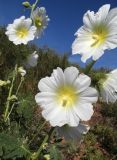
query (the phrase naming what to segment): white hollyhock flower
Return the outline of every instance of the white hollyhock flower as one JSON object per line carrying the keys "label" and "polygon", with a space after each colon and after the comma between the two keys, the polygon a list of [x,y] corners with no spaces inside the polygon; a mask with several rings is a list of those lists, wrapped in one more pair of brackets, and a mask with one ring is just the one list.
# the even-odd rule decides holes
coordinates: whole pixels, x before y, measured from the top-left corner
{"label": "white hollyhock flower", "polygon": [[80,120],[86,121],[90,119],[93,114],[93,107],[92,103],[95,103],[97,100],[97,91],[93,88],[90,87],[91,81],[90,77],[87,76],[83,74],[79,74],[78,68],[74,67],[70,67],[66,68],[63,73],[62,68],[58,68],[54,70],[51,76],[52,77],[46,77],[41,79],[38,85],[40,92],[35,97],[37,104],[39,104],[42,108],[43,109],[42,114],[44,118],[48,121],[49,121],[52,126],[64,126],[62,125],[67,124],[70,126],[78,126]]}
{"label": "white hollyhock flower", "polygon": [[22,44],[27,44],[29,40],[30,41],[33,40],[35,36],[36,31],[36,27],[35,26],[31,26],[32,24],[32,20],[29,18],[25,19],[25,16],[20,17],[19,19],[15,19],[13,23],[14,24],[9,24],[7,28],[6,35],[8,36],[9,40],[13,42],[15,45]]}
{"label": "white hollyhock flower", "polygon": [[56,129],[58,136],[66,138],[64,139],[66,140],[76,140],[80,142],[82,138],[82,135],[87,133],[89,131],[90,127],[87,125],[80,123],[79,124],[77,127],[71,127],[67,125],[65,125],[61,127],[56,127]]}
{"label": "white hollyhock flower", "polygon": [[114,70],[109,73],[107,75],[106,73],[106,77],[103,81],[103,79],[99,81],[100,87],[100,93],[103,100],[103,101],[108,103],[109,102],[113,103],[116,102],[117,98],[117,69]]}
{"label": "white hollyhock flower", "polygon": [[75,34],[77,37],[73,43],[72,46],[72,53],[75,54],[81,54],[82,56],[81,60],[84,62],[92,56],[92,57],[94,61],[98,59],[104,54],[104,50],[109,49],[113,49],[117,47],[117,8],[111,9],[110,11],[110,6],[111,5],[107,4],[105,5],[104,5],[99,9],[97,13],[95,13],[92,11],[87,11],[84,16],[83,18],[83,22],[84,24]]}
{"label": "white hollyhock flower", "polygon": [[30,55],[29,56],[27,59],[27,61],[25,65],[27,68],[34,67],[37,65],[38,57],[39,57],[37,53],[36,55],[37,51],[35,51]]}
{"label": "white hollyhock flower", "polygon": [[37,7],[36,10],[33,11],[31,15],[31,17],[37,29],[36,34],[35,34],[37,38],[39,38],[43,32],[44,29],[46,29],[49,21],[50,20],[46,14],[46,9],[43,7],[39,7],[41,8]]}

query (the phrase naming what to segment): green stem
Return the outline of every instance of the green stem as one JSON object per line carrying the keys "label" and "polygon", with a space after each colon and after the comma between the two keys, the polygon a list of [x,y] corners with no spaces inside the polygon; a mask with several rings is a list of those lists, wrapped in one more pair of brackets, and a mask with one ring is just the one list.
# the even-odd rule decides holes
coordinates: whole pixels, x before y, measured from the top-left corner
{"label": "green stem", "polygon": [[49,136],[48,141],[49,141],[55,129],[55,127],[52,127],[49,132],[48,134]]}
{"label": "green stem", "polygon": [[50,140],[52,134],[53,134],[55,127],[52,127],[49,132],[45,137],[42,143],[37,152],[33,153],[32,156],[32,160],[37,160],[39,158],[40,154],[43,149],[43,145],[48,141]]}
{"label": "green stem", "polygon": [[90,74],[89,73],[96,62],[97,61],[92,60],[85,68],[85,69],[84,73],[86,74]]}
{"label": "green stem", "polygon": [[16,103],[13,103],[11,107],[11,109],[8,114],[5,120],[6,122],[9,118],[10,114],[11,114],[14,107]]}
{"label": "green stem", "polygon": [[26,152],[31,155],[32,153],[26,148],[22,145],[21,148]]}
{"label": "green stem", "polygon": [[49,137],[50,136],[46,135],[41,145],[36,153],[33,153],[31,158],[33,159],[31,160],[37,160],[43,148],[43,146],[47,141]]}
{"label": "green stem", "polygon": [[[11,114],[14,107],[16,103],[13,103],[9,112],[7,115],[6,119],[5,120],[6,122],[9,118],[10,114]],[[24,81],[24,77],[21,77],[21,80],[16,92],[16,97],[18,93],[23,81]]]}
{"label": "green stem", "polygon": [[12,94],[14,83],[16,77],[17,71],[17,64],[15,67],[15,70],[13,74],[13,78],[11,84],[11,85],[7,99],[6,105],[5,109],[6,108],[4,115],[4,118],[6,122],[6,117],[7,117],[10,105],[10,98]]}
{"label": "green stem", "polygon": [[37,127],[38,131],[33,137],[31,140],[28,145],[32,144],[31,143],[39,133],[45,125],[46,123],[46,121],[44,121],[44,123],[40,126],[39,127],[38,129]]}
{"label": "green stem", "polygon": [[34,4],[33,4],[31,8],[31,11],[30,18],[34,10],[39,2],[39,0],[36,0]]}
{"label": "green stem", "polygon": [[33,4],[35,5],[34,10],[35,8],[39,2],[39,0],[35,0],[37,1]]}
{"label": "green stem", "polygon": [[21,80],[16,92],[16,97],[18,93],[20,88],[21,88],[21,86],[24,80],[24,77],[21,77]]}

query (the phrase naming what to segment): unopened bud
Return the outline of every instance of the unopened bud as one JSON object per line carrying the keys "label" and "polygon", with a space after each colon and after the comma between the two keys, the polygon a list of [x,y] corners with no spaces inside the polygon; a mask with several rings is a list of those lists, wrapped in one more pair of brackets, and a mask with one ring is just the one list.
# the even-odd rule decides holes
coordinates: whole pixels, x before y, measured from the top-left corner
{"label": "unopened bud", "polygon": [[18,99],[17,98],[16,95],[12,95],[8,100],[10,101],[14,101]]}
{"label": "unopened bud", "polygon": [[44,155],[45,160],[50,160],[51,159],[49,154],[45,154],[47,155]]}
{"label": "unopened bud", "polygon": [[19,67],[18,70],[18,71],[21,75],[23,78],[26,74],[26,69],[25,71],[23,67]]}
{"label": "unopened bud", "polygon": [[5,81],[0,80],[0,86],[7,86],[5,85],[10,84],[10,81],[9,80]]}
{"label": "unopened bud", "polygon": [[48,145],[48,143],[44,143],[42,147],[44,148],[42,149],[46,149]]}
{"label": "unopened bud", "polygon": [[26,8],[30,8],[31,6],[29,2],[27,1],[25,2],[23,2],[22,5]]}

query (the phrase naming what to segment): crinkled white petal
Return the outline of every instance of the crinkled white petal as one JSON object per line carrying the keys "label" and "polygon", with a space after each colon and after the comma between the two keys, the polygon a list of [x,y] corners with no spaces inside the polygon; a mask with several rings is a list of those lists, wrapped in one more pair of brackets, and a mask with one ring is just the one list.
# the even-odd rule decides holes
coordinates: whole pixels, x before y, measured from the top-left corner
{"label": "crinkled white petal", "polygon": [[75,88],[77,88],[77,90],[79,93],[85,90],[90,86],[91,82],[91,78],[86,75],[82,73],[83,74],[79,74],[78,78],[76,78],[76,81],[75,79],[74,84]]}
{"label": "crinkled white petal", "polygon": [[69,126],[77,126],[79,124],[80,118],[75,112],[76,111],[72,108],[73,109],[69,109],[66,111],[67,123]]}
{"label": "crinkled white petal", "polygon": [[117,25],[117,7],[115,8],[110,10],[108,15],[106,21],[108,24],[109,25],[113,24]]}
{"label": "crinkled white petal", "polygon": [[103,101],[109,103],[109,102],[114,103],[116,102],[117,98],[117,93],[111,89],[112,88],[105,86],[107,87],[103,87],[103,89],[101,89],[100,93],[101,91],[101,95],[103,99]]}
{"label": "crinkled white petal", "polygon": [[76,79],[78,76],[79,72],[77,68],[75,67],[67,67],[64,71],[65,78],[65,82],[69,84],[73,84]]}
{"label": "crinkled white petal", "polygon": [[57,87],[57,83],[54,77],[45,77],[47,78],[42,78],[39,83],[38,86],[39,90],[43,92],[54,92]]}
{"label": "crinkled white petal", "polygon": [[90,120],[94,112],[93,109],[93,105],[87,102],[86,104],[86,102],[82,100],[82,102],[80,99],[80,103],[79,101],[74,108],[74,110],[77,115],[77,117],[78,115],[81,121],[86,121]]}
{"label": "crinkled white petal", "polygon": [[51,125],[55,127],[55,126],[59,126],[60,127],[64,125],[65,124],[67,124],[67,119],[65,110],[60,106],[56,106],[58,105],[54,102],[53,103],[46,105],[46,109],[42,111],[42,114],[45,119],[50,122]]}
{"label": "crinkled white petal", "polygon": [[37,55],[35,50],[31,55],[29,55],[25,64],[23,64],[27,67],[26,68],[34,67],[37,66],[38,58],[39,57],[38,54]]}
{"label": "crinkled white petal", "polygon": [[36,103],[42,107],[40,108],[42,108],[46,109],[46,105],[49,104],[53,103],[54,101],[55,96],[56,97],[55,93],[42,92],[38,93],[35,97]]}
{"label": "crinkled white petal", "polygon": [[61,68],[57,67],[57,69],[54,69],[52,75],[51,75],[55,80],[58,85],[64,85],[65,79],[64,73],[63,72]]}
{"label": "crinkled white petal", "polygon": [[86,90],[80,93],[80,99],[85,101],[86,102],[93,103],[97,102],[98,98],[98,93],[96,89],[91,87],[88,87]]}
{"label": "crinkled white petal", "polygon": [[98,12],[96,14],[97,19],[98,17],[98,22],[102,22],[105,21],[108,15],[110,8],[110,4],[105,4],[107,5],[103,5],[103,6],[99,8]]}
{"label": "crinkled white petal", "polygon": [[108,74],[107,73],[107,78],[103,83],[100,88],[100,93],[103,100],[105,102],[110,103],[108,102],[115,103],[117,99],[117,69],[116,69],[112,71]]}

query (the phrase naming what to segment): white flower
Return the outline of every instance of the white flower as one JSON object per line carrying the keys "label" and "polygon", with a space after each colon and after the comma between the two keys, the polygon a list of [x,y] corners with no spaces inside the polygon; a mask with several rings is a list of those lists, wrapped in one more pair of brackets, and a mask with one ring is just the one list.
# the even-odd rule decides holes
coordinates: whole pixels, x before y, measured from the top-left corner
{"label": "white flower", "polygon": [[81,60],[84,62],[92,56],[92,57],[94,61],[98,59],[104,54],[104,50],[109,49],[113,49],[117,47],[117,8],[111,9],[110,11],[110,6],[111,5],[107,4],[101,7],[97,13],[95,13],[92,11],[87,11],[83,18],[83,22],[84,24],[75,34],[77,37],[73,43],[72,46],[72,53],[75,54],[81,54],[82,56]]}
{"label": "white flower", "polygon": [[30,55],[29,56],[27,59],[27,61],[25,65],[27,68],[34,67],[37,65],[38,57],[39,57],[37,53],[36,55],[37,51],[35,51]]}
{"label": "white flower", "polygon": [[44,118],[48,121],[49,121],[52,126],[64,126],[62,125],[67,124],[70,126],[78,126],[80,120],[86,121],[90,119],[93,114],[93,107],[92,103],[95,103],[97,100],[97,91],[93,88],[89,87],[91,83],[91,78],[83,74],[79,74],[78,68],[74,67],[70,67],[66,68],[63,73],[61,68],[58,67],[57,69],[53,71],[51,77],[46,77],[41,79],[38,85],[39,89],[41,92],[36,95],[35,97],[37,104],[39,104],[42,108],[43,109],[42,114]]}
{"label": "white flower", "polygon": [[21,75],[23,78],[26,74],[26,69],[25,71],[23,67],[19,67],[18,70],[18,71]]}
{"label": "white flower", "polygon": [[45,30],[47,26],[49,21],[50,20],[46,14],[46,9],[43,7],[39,7],[41,8],[37,7],[36,10],[34,10],[31,16],[32,19],[34,23],[37,28],[37,31],[35,35],[38,39],[39,38],[43,32],[44,28]]}
{"label": "white flower", "polygon": [[56,127],[56,129],[58,136],[66,138],[64,139],[66,140],[76,140],[80,142],[82,138],[82,134],[86,134],[89,130],[91,128],[87,125],[80,123],[79,124],[77,127],[71,127],[67,125],[65,125],[61,127]]}
{"label": "white flower", "polygon": [[99,81],[100,85],[100,93],[103,100],[103,101],[108,103],[109,102],[114,103],[117,99],[117,69],[116,69],[112,71],[108,74],[106,74],[106,79],[103,80],[103,79]]}
{"label": "white flower", "polygon": [[15,19],[13,23],[14,24],[9,24],[7,28],[6,35],[8,36],[9,40],[13,42],[15,45],[22,44],[27,44],[29,40],[30,41],[33,40],[35,36],[36,28],[35,26],[31,26],[32,24],[32,20],[29,18],[25,19],[25,16],[20,17],[19,19]]}

